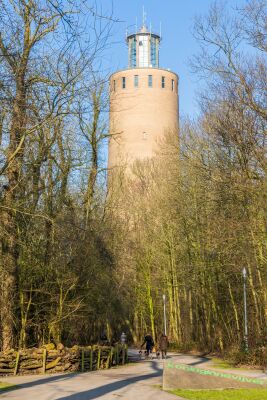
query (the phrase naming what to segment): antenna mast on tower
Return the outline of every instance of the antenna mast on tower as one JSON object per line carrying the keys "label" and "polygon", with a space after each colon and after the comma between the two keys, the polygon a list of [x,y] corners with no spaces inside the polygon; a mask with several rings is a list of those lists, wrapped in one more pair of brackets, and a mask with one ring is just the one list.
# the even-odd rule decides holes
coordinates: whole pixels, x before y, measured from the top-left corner
{"label": "antenna mast on tower", "polygon": [[143,27],[147,26],[146,25],[146,15],[145,8],[143,5]]}

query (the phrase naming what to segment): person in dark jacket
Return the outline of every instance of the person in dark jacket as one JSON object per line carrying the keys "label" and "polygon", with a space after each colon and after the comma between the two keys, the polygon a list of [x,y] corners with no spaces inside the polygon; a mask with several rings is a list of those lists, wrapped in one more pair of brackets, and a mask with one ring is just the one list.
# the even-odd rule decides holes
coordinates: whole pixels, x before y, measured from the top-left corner
{"label": "person in dark jacket", "polygon": [[154,341],[150,333],[149,333],[144,337],[144,341],[141,347],[143,347],[145,344],[146,346],[147,355],[149,356],[153,349],[154,345]]}

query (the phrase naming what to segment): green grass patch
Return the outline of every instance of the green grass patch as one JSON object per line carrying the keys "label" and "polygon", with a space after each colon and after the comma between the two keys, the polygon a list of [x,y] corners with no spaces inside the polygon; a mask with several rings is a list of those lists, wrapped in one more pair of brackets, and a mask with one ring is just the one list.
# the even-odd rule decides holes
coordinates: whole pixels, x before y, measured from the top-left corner
{"label": "green grass patch", "polygon": [[213,363],[212,367],[215,368],[223,369],[240,370],[248,370],[251,368],[246,368],[246,366],[237,367],[237,366],[233,364],[235,363],[231,363],[231,361],[226,360],[219,358],[215,357],[211,359],[212,363]]}
{"label": "green grass patch", "polygon": [[12,384],[0,382],[0,394],[3,391],[11,389],[15,389],[16,387],[17,386]]}
{"label": "green grass patch", "polygon": [[267,389],[236,389],[214,390],[186,390],[178,389],[170,392],[185,399],[196,400],[267,400]]}
{"label": "green grass patch", "polygon": [[234,369],[232,368],[238,369],[234,367],[233,364],[232,364],[226,360],[225,360],[218,358],[212,358],[213,365],[215,368],[228,369]]}

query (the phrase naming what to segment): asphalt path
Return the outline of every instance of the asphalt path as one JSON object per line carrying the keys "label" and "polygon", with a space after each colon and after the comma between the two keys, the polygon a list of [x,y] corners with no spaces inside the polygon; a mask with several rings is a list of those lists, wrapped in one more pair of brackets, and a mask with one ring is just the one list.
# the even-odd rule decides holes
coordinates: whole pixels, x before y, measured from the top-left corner
{"label": "asphalt path", "polygon": [[[8,377],[0,377],[0,381],[12,383],[20,387],[17,389],[4,392],[0,395],[0,399],[27,400],[84,400],[99,399],[104,400],[108,399],[145,400],[180,400],[177,396],[172,395],[161,390],[162,383],[163,361],[155,358],[151,360],[139,360],[138,354],[138,350],[130,350],[130,359],[139,361],[122,366],[109,369],[85,373],[44,375],[39,375]],[[175,362],[187,364],[193,366],[212,368],[213,362],[208,358],[182,354],[176,354],[172,353],[167,357]],[[267,381],[267,374],[261,371],[251,370],[222,370],[222,372],[226,372],[236,373],[253,378],[259,378]]]}
{"label": "asphalt path", "polygon": [[163,392],[160,388],[162,380],[163,361],[154,359],[152,360],[146,360],[121,367],[85,373],[55,375],[21,376],[4,378],[0,378],[1,381],[12,383],[20,386],[19,389],[6,392],[0,395],[0,399],[33,400],[78,400],[105,399],[150,400],[177,400],[179,397]]}

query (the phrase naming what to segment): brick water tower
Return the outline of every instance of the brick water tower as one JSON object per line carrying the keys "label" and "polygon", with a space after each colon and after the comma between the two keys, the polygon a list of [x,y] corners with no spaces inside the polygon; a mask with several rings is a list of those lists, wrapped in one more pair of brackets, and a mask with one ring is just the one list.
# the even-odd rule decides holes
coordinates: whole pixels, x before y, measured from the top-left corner
{"label": "brick water tower", "polygon": [[130,167],[135,160],[151,159],[156,156],[167,132],[178,134],[178,77],[176,73],[159,67],[159,50],[161,35],[152,32],[147,28],[144,20],[140,30],[127,35],[128,53],[128,68],[114,73],[110,78],[110,132],[108,165],[109,171],[109,178],[119,167]]}

